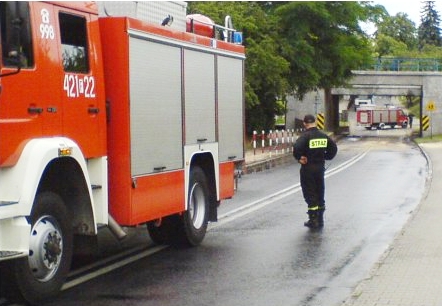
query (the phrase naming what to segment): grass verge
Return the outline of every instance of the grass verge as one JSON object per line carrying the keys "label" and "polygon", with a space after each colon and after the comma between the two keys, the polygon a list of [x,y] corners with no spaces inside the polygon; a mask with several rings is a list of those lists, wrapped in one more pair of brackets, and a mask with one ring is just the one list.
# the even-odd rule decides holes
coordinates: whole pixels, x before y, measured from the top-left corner
{"label": "grass verge", "polygon": [[414,141],[417,143],[425,143],[438,142],[442,142],[442,135],[433,135],[430,137],[431,136],[422,137],[418,137],[414,138]]}

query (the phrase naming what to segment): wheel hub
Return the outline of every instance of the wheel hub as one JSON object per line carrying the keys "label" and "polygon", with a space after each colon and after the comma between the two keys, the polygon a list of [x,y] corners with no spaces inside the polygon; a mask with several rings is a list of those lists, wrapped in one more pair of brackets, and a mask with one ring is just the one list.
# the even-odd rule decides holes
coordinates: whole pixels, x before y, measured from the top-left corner
{"label": "wheel hub", "polygon": [[59,233],[55,231],[50,233],[49,233],[47,238],[47,242],[44,243],[45,255],[45,261],[46,263],[46,260],[49,265],[57,263],[58,257],[61,253],[61,237],[57,234]]}
{"label": "wheel hub", "polygon": [[50,280],[55,274],[60,264],[63,246],[63,241],[60,228],[56,220],[49,216],[43,216],[34,225],[31,232],[29,257],[28,257],[30,269],[36,279],[43,282]]}
{"label": "wheel hub", "polygon": [[205,204],[206,206],[204,192],[200,184],[197,183],[192,187],[191,192],[189,207],[189,211],[193,224],[193,226],[197,229],[201,228],[204,224]]}

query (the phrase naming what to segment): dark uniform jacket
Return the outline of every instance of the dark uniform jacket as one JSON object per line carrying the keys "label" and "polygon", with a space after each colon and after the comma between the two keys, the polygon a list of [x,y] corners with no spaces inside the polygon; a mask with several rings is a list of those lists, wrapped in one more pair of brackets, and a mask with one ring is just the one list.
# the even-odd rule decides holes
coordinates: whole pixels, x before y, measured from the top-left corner
{"label": "dark uniform jacket", "polygon": [[303,156],[307,156],[307,164],[324,164],[325,160],[330,160],[334,158],[337,153],[337,146],[335,142],[329,137],[325,134],[317,129],[317,127],[313,127],[306,130],[295,142],[294,147],[293,155],[297,161]]}

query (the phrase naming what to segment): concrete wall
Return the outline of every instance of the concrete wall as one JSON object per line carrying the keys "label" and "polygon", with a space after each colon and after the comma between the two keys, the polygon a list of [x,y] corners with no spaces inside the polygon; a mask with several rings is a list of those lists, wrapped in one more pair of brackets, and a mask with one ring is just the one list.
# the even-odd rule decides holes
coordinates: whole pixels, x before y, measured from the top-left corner
{"label": "concrete wall", "polygon": [[[433,134],[442,134],[442,75],[428,77],[423,77],[423,92],[422,115],[426,115],[430,117],[430,125]],[[435,106],[435,111],[428,111],[426,108],[431,101]],[[428,130],[423,132],[423,135],[426,136],[430,135],[431,129],[429,128]]]}
{"label": "concrete wall", "polygon": [[310,92],[306,94],[302,100],[296,98],[290,95],[287,99],[287,107],[286,124],[286,128],[291,129],[296,129],[295,123],[297,119],[302,121],[306,114],[311,114],[315,115],[319,113],[324,113],[325,109],[324,104],[324,93],[323,89],[318,91]]}

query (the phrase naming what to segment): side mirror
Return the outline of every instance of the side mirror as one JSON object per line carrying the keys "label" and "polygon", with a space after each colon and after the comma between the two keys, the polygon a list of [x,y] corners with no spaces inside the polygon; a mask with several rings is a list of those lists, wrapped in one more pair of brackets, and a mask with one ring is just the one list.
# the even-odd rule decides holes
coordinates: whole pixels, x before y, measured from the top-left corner
{"label": "side mirror", "polygon": [[8,66],[16,67],[16,70],[8,73],[0,74],[0,77],[3,77],[12,75],[17,74],[21,71],[22,65],[22,58],[23,56],[21,50],[21,39],[20,31],[21,33],[22,22],[21,18],[16,18],[11,21],[13,31],[12,32],[13,40],[15,43],[11,46],[11,50],[7,53],[8,57],[4,60],[8,63]]}

